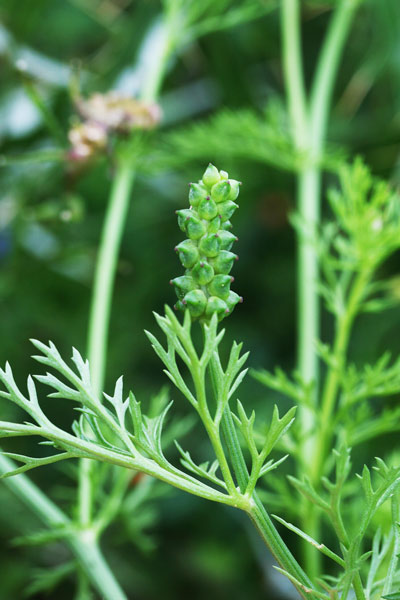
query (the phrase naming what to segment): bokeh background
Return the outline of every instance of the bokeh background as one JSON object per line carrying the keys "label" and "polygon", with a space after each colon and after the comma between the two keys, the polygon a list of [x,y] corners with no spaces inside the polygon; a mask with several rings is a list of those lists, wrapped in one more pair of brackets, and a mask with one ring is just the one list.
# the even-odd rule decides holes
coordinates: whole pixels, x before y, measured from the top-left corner
{"label": "bokeh background", "polygon": [[[114,296],[107,371],[107,390],[121,374],[143,404],[168,382],[142,330],[156,330],[152,312],[176,301],[168,281],[182,270],[172,249],[181,238],[174,211],[187,205],[187,181],[197,180],[210,160],[242,182],[240,209],[234,216],[240,259],[234,268],[235,288],[244,298],[227,323],[226,341],[242,340],[251,352],[249,363],[253,368],[294,367],[296,342],[295,317],[296,262],[295,237],[287,216],[295,209],[295,175],[284,161],[290,163],[281,57],[278,1],[266,15],[257,20],[206,36],[188,46],[170,66],[160,99],[164,117],[158,132],[154,133],[149,165],[137,178],[120,255]],[[161,9],[158,0],[0,0],[0,364],[9,359],[20,383],[39,368],[31,359],[30,338],[54,341],[63,355],[69,356],[73,345],[85,354],[87,322],[94,264],[113,168],[104,158],[77,172],[65,160],[29,161],[29,155],[60,147],[32,100],[32,87],[43,101],[64,139],[75,115],[69,89],[72,73],[79,70],[82,96],[114,89],[130,93],[140,46]],[[149,502],[129,502],[102,542],[107,558],[132,600],[203,598],[232,600],[292,597],[289,585],[274,574],[269,556],[244,516],[220,506],[215,506],[155,483]],[[400,5],[398,0],[366,0],[358,12],[338,75],[328,136],[332,155],[363,156],[375,174],[400,184]],[[47,597],[34,587],[38,570],[48,571],[65,561],[69,551],[59,542],[43,546],[20,544],[17,539],[42,527],[2,483],[0,487],[0,600],[22,599],[29,590],[35,598]],[[400,311],[395,308],[378,317],[360,319],[351,346],[354,357],[367,360],[388,348],[400,352]],[[331,11],[330,1],[304,1],[302,14],[304,61],[308,81],[312,75]],[[64,508],[73,507],[75,468],[71,465],[36,470],[29,476]],[[224,129],[208,125],[215,115],[228,110],[233,128],[246,113],[256,120],[253,129],[242,126],[249,150],[221,138]],[[242,386],[241,399],[257,408],[261,420],[268,415],[275,397],[249,376]],[[270,153],[261,126],[267,105],[271,111],[272,134],[282,140],[282,157]],[[68,404],[54,400],[45,404],[56,420],[67,428],[75,416]],[[69,578],[47,596],[66,600],[74,596],[74,580]],[[203,448],[203,432],[192,429],[185,438],[186,447]],[[172,391],[176,414],[184,418],[188,411],[177,391]],[[15,409],[0,400],[2,419],[20,418]],[[40,453],[32,440],[6,447]],[[202,143],[197,145],[193,125],[203,131]],[[325,317],[322,331],[327,337],[332,323]],[[323,186],[335,185],[335,176],[327,174]],[[396,274],[399,261],[394,259],[387,269]]]}

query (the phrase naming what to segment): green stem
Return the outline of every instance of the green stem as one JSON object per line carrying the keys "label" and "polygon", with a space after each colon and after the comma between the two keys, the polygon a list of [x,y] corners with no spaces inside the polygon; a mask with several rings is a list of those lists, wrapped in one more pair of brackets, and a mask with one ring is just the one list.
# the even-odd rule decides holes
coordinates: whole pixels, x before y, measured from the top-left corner
{"label": "green stem", "polygon": [[353,323],[358,311],[370,274],[369,269],[358,273],[352,286],[347,305],[343,313],[338,320],[333,353],[335,364],[329,370],[326,379],[321,402],[320,422],[321,424],[314,440],[314,452],[313,459],[311,463],[310,472],[311,481],[318,487],[319,482],[325,462],[327,450],[330,446],[333,437],[332,424],[332,418],[345,362],[350,333]]}
{"label": "green stem", "polygon": [[[228,493],[233,496],[238,495],[228,462],[220,438],[219,426],[215,424],[210,414],[206,400],[205,383],[205,375],[204,370],[200,368],[195,364],[197,358],[193,361],[191,369],[196,393],[196,397],[198,401],[198,411],[211,443],[221,471]],[[203,327],[204,336],[205,331]]]}
{"label": "green stem", "polygon": [[[315,382],[314,403],[318,394],[319,366],[314,342],[320,338],[320,305],[318,295],[318,260],[313,241],[320,219],[321,173],[319,165],[324,151],[324,143],[333,89],[340,58],[353,16],[360,0],[340,0],[331,20],[318,63],[311,93],[309,113],[304,88],[300,36],[300,5],[298,0],[282,0],[282,29],[284,70],[288,99],[288,108],[292,124],[294,142],[298,150],[306,154],[307,159],[299,174],[297,196],[301,223],[305,225],[305,234],[298,234],[298,367],[303,380],[307,382]],[[302,450],[303,464],[307,464],[315,454],[313,436],[309,434],[314,426],[314,416],[312,410],[304,406],[299,414],[299,419],[304,441]],[[316,512],[307,510],[303,506],[303,524],[314,538],[319,539],[320,519]],[[311,576],[318,576],[320,569],[320,557],[307,542],[304,548],[306,562]]]}
{"label": "green stem", "polygon": [[357,600],[366,600],[366,598],[361,579],[359,572],[357,572],[354,577],[353,582],[353,587],[355,594]]}
{"label": "green stem", "polygon": [[113,183],[102,232],[96,265],[89,322],[88,345],[88,357],[91,368],[92,385],[95,393],[98,397],[103,389],[105,369],[107,342],[112,298],[116,268],[123,230],[125,224],[135,173],[132,163],[125,159],[118,167]]}
{"label": "green stem", "polygon": [[312,156],[317,162],[321,160],[335,80],[344,46],[350,30],[351,24],[361,0],[340,0],[336,9],[333,14],[318,62],[311,92],[310,105],[310,137]]}
{"label": "green stem", "polygon": [[[260,535],[279,565],[298,580],[305,588],[313,590],[313,585],[292,554],[279,534],[257,494],[253,491],[251,507],[247,512]],[[250,478],[248,470],[237,434],[229,405],[223,414],[221,422],[224,440],[227,451],[241,494],[245,494]],[[210,374],[214,395],[218,406],[218,387],[216,382],[218,369],[216,362],[220,359],[215,353],[210,362]],[[310,598],[300,586],[295,587],[303,598]]]}
{"label": "green stem", "polygon": [[[122,234],[129,205],[130,196],[133,185],[135,173],[131,161],[124,161],[118,166],[116,175],[114,179],[101,237],[96,267],[89,321],[88,348],[88,357],[91,368],[91,373],[93,390],[96,396],[100,398],[103,387],[105,373],[106,351],[113,289],[115,278],[115,274]],[[87,527],[91,524],[93,500],[92,472],[95,464],[87,459],[81,459],[79,470],[78,504],[79,510],[79,522],[83,527]]]}
{"label": "green stem", "polygon": [[303,75],[302,56],[300,36],[300,5],[298,0],[282,0],[281,9],[281,28],[283,47],[283,59],[285,83],[288,100],[288,107],[292,128],[292,133],[297,149],[302,150],[306,150],[308,143],[308,127],[306,97]]}
{"label": "green stem", "polygon": [[[125,159],[119,163],[113,183],[100,242],[96,265],[89,319],[88,344],[88,357],[91,368],[92,383],[95,394],[99,396],[103,389],[107,351],[107,344],[112,298],[117,262],[131,194],[135,175],[133,160]],[[141,95],[142,100],[149,102],[154,101],[159,93],[167,62],[171,52],[171,24],[162,22],[158,26],[158,43],[144,80]],[[93,494],[91,480],[93,463],[84,459],[80,461],[78,501],[79,518],[82,525],[87,526],[91,521],[92,516]]]}
{"label": "green stem", "polygon": [[392,496],[391,502],[392,518],[394,537],[394,544],[391,558],[383,590],[382,595],[387,595],[392,591],[391,588],[396,574],[399,554],[400,554],[400,529],[399,525],[400,517],[400,505],[398,492]]}
{"label": "green stem", "polygon": [[[314,586],[294,557],[279,534],[256,492],[253,492],[252,496],[253,504],[251,508],[248,512],[249,516],[259,533],[264,542],[279,565],[281,567],[296,579],[303,587],[295,586],[302,598],[310,598],[310,594],[304,589],[313,590]],[[222,420],[223,431],[228,453],[241,491],[245,490],[248,484],[249,478],[249,474],[238,438],[229,407],[225,411]]]}
{"label": "green stem", "polygon": [[[19,475],[5,479],[5,483],[14,494],[37,515],[40,520],[50,529],[61,530],[65,529],[65,540],[93,585],[100,595],[107,600],[126,600],[126,596],[115,579],[108,565],[102,556],[94,539],[83,532],[73,531],[73,524],[63,512],[24,475]],[[5,457],[0,455],[0,473],[6,473],[14,468],[14,463]]]}

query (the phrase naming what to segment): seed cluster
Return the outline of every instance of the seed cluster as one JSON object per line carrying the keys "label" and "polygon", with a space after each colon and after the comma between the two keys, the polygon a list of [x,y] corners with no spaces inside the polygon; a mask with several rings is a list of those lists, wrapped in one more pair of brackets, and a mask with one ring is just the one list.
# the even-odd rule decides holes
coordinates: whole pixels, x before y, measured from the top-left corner
{"label": "seed cluster", "polygon": [[189,199],[190,208],[177,211],[179,228],[189,237],[177,245],[175,249],[183,266],[186,270],[184,275],[171,280],[178,298],[175,308],[182,311],[189,310],[193,319],[208,321],[216,312],[219,320],[230,314],[238,302],[242,301],[241,297],[229,288],[234,279],[229,273],[237,256],[229,250],[238,238],[230,232],[232,226],[229,220],[238,207],[235,201],[238,197],[240,182],[228,178],[228,173],[219,170],[210,163],[200,181],[190,184]]}

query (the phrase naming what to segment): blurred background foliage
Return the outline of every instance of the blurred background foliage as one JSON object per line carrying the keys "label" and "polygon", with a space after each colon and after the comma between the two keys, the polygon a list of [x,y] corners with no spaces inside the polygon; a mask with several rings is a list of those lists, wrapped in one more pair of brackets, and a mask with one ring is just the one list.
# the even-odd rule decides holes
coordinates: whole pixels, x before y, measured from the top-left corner
{"label": "blurred background foliage", "polygon": [[[174,211],[187,205],[187,181],[199,178],[210,159],[243,183],[235,223],[240,259],[235,268],[236,288],[245,301],[227,321],[227,340],[242,340],[251,351],[250,366],[270,369],[276,365],[293,369],[295,357],[295,237],[287,217],[293,207],[296,164],[302,159],[292,151],[285,108],[280,46],[278,2],[259,1],[269,6],[261,18],[207,35],[187,46],[171,67],[160,99],[164,117],[159,131],[155,132],[134,191],[119,262],[112,315],[107,374],[108,388],[120,374],[144,403],[167,382],[142,330],[155,328],[151,310],[161,311],[164,304],[176,300],[168,281],[181,272],[173,248],[181,240]],[[160,10],[158,0],[18,0],[0,0],[0,304],[0,363],[9,360],[22,382],[31,367],[29,338],[52,340],[67,357],[73,344],[84,354],[92,275],[113,167],[103,158],[78,171],[61,159],[75,114],[70,94],[71,73],[79,72],[82,95],[113,90],[135,94],[137,52]],[[264,548],[243,516],[152,482],[134,480],[122,511],[105,540],[106,555],[130,598],[141,600],[187,598],[290,598],[290,588],[274,574]],[[328,162],[339,156],[361,154],[376,174],[400,184],[400,5],[398,0],[366,0],[358,12],[339,72],[329,130]],[[0,485],[0,598],[45,597],[36,588],[37,574],[57,581],[69,553],[59,541],[45,546],[18,544],[18,538],[39,529],[34,517]],[[350,346],[355,359],[370,360],[388,348],[399,353],[400,312],[395,308],[379,316],[361,318]],[[312,74],[334,2],[305,0],[302,15],[304,59],[308,81]],[[63,465],[35,471],[31,477],[65,508],[73,504],[74,467]],[[260,415],[268,415],[273,399],[250,377],[242,386],[241,399],[256,406]],[[72,418],[69,406],[48,402],[48,410],[60,423],[69,423]],[[74,584],[67,579],[50,597],[72,598]],[[191,430],[191,447],[202,453],[203,438]],[[187,409],[174,391],[175,410],[183,416]],[[151,486],[150,500],[142,501],[142,485]],[[6,420],[13,408],[4,402],[0,405]],[[393,292],[400,297],[400,280],[393,279]],[[398,273],[398,259],[385,268]],[[325,184],[336,181],[328,167]],[[325,318],[324,335],[332,324]],[[38,97],[45,110],[37,110]]]}

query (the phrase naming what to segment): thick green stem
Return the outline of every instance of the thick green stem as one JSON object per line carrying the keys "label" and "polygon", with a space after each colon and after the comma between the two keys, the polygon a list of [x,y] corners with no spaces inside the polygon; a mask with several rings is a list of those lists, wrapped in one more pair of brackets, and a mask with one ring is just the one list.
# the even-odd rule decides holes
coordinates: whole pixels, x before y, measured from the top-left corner
{"label": "thick green stem", "polygon": [[[306,156],[304,167],[300,170],[298,182],[298,209],[304,230],[298,237],[298,367],[304,382],[315,382],[314,402],[317,401],[319,373],[319,368],[315,342],[320,338],[320,311],[318,293],[318,261],[314,243],[314,238],[320,219],[321,170],[319,166],[324,150],[324,144],[333,89],[340,58],[353,16],[360,0],[340,0],[331,20],[318,63],[312,88],[309,112],[305,96],[301,56],[300,29],[300,5],[298,0],[282,0],[282,29],[284,70],[288,99],[288,108],[292,124],[293,138],[297,149]],[[304,434],[302,454],[304,465],[316,454],[311,431],[314,425],[314,414],[304,406],[299,416],[300,425]],[[319,516],[314,511],[304,510],[304,526],[313,538],[319,538]],[[312,576],[318,575],[320,570],[318,555],[307,542],[305,548],[306,563]]]}
{"label": "thick green stem", "polygon": [[[96,267],[90,312],[88,342],[88,357],[91,368],[92,383],[95,394],[100,397],[103,387],[105,372],[106,353],[112,296],[115,278],[115,274],[122,234],[126,219],[135,172],[130,161],[124,161],[119,165],[113,183],[101,238]],[[83,458],[80,462],[79,477],[78,502],[80,524],[84,527],[89,527],[92,518],[93,490],[91,480],[94,462]]]}
{"label": "thick green stem", "polygon": [[337,73],[342,53],[356,10],[360,4],[360,0],[340,0],[333,14],[318,62],[311,92],[309,121],[310,125],[310,147],[314,159],[319,162],[322,156],[333,91]]}
{"label": "thick green stem", "polygon": [[281,7],[281,25],[283,48],[283,59],[285,83],[288,101],[288,107],[292,128],[292,135],[298,150],[306,150],[308,143],[308,127],[306,97],[303,74],[302,58],[300,34],[300,5],[298,0],[282,0]]}
{"label": "thick green stem", "polygon": [[92,385],[96,395],[100,395],[103,388],[105,369],[107,343],[112,297],[115,278],[115,274],[123,230],[125,224],[135,173],[133,166],[130,161],[124,159],[118,167],[113,183],[102,232],[96,265],[90,312],[88,342],[88,357],[91,369]]}
{"label": "thick green stem", "polygon": [[[95,393],[100,397],[105,377],[105,368],[107,357],[107,345],[112,299],[117,262],[131,194],[135,176],[133,161],[125,157],[118,166],[113,183],[101,237],[96,266],[89,320],[88,341],[88,356],[91,369],[92,382]],[[171,49],[170,38],[170,26],[163,22],[159,24],[157,52],[153,55],[143,83],[141,98],[145,101],[151,102],[155,100],[159,92]],[[82,527],[87,527],[92,523],[93,501],[93,492],[92,479],[94,463],[86,459],[81,459],[79,470],[78,507],[79,520]]]}
{"label": "thick green stem", "polygon": [[[98,548],[95,540],[84,532],[74,531],[74,525],[64,513],[23,474],[5,479],[5,483],[9,488],[23,503],[29,507],[48,528],[61,531],[65,529],[65,540],[93,585],[100,595],[107,600],[126,600],[126,596],[119,586]],[[5,473],[15,468],[14,463],[0,454],[0,473]]]}

